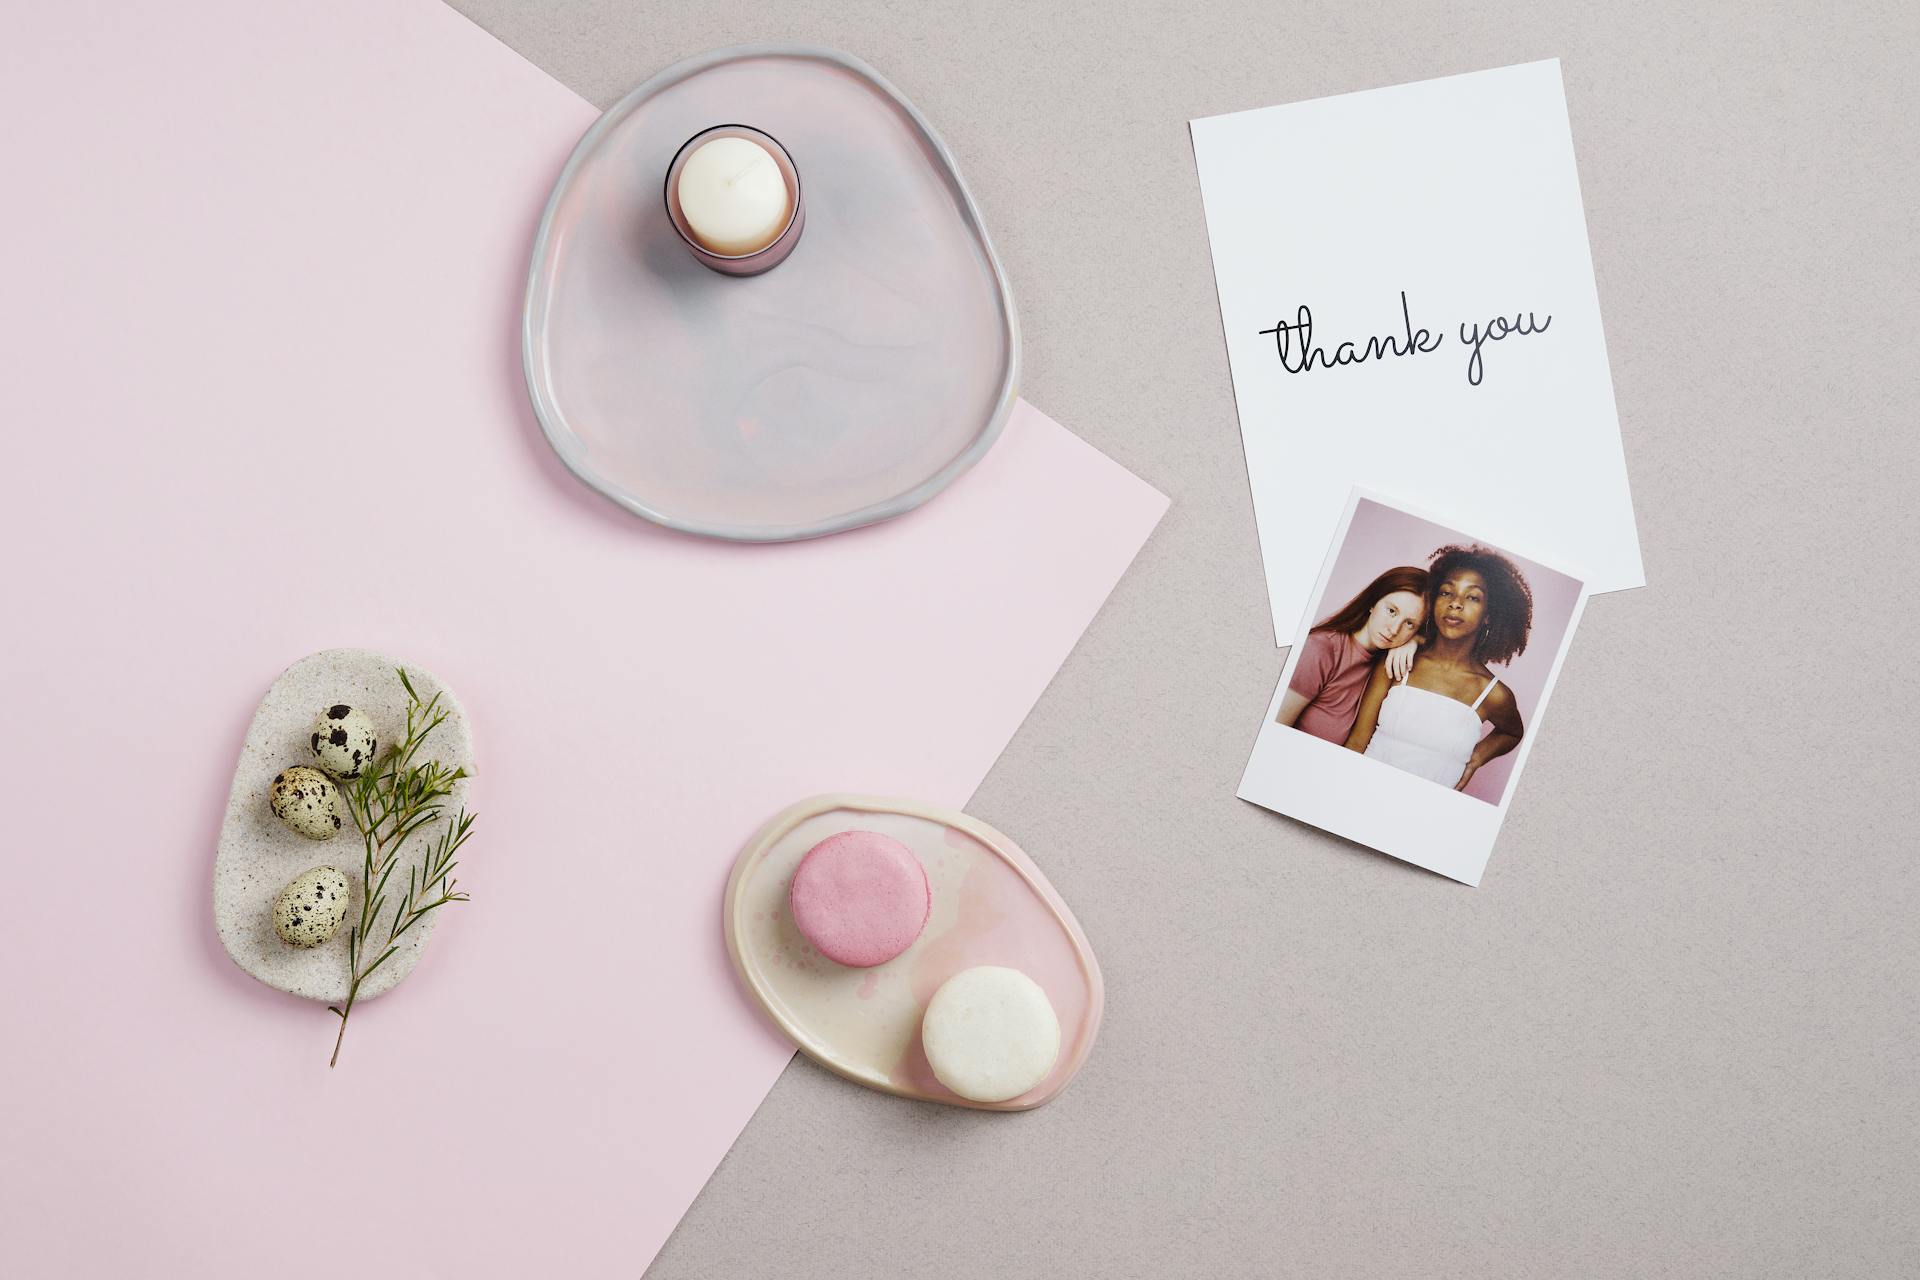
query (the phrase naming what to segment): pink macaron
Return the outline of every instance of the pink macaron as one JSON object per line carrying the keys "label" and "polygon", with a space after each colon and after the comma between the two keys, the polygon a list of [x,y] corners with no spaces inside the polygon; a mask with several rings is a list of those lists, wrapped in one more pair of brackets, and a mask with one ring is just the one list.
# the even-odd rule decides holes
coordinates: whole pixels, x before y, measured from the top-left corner
{"label": "pink macaron", "polygon": [[897,957],[919,937],[930,914],[931,892],[925,871],[911,850],[897,839],[872,831],[850,830],[823,839],[806,854],[794,874],[788,897],[797,930],[828,959],[849,967],[874,967]]}

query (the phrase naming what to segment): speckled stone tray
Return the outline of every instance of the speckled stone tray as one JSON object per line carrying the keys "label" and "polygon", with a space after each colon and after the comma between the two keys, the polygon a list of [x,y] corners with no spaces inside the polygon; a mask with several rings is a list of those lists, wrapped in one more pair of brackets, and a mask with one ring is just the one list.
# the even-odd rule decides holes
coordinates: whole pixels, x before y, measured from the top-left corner
{"label": "speckled stone tray", "polygon": [[[326,707],[342,702],[364,710],[373,720],[382,749],[404,736],[407,699],[395,671],[403,666],[423,700],[438,694],[451,715],[426,743],[429,757],[474,771],[473,747],[466,717],[456,698],[430,673],[415,664],[360,649],[332,649],[305,657],[278,676],[256,710],[236,766],[213,869],[214,922],[224,945],[234,962],[262,983],[298,996],[331,1003],[345,1000],[349,983],[346,927],[327,944],[313,949],[294,948],[279,939],[270,920],[273,903],[287,883],[308,868],[330,864],[347,874],[353,897],[348,910],[349,923],[359,917],[363,844],[349,817],[335,839],[315,842],[286,829],[270,810],[267,797],[273,775],[290,766],[314,764],[306,739],[314,718]],[[433,912],[413,927],[395,954],[363,986],[358,999],[371,999],[391,990],[413,970],[442,912]],[[416,859],[445,822],[444,818],[412,838],[407,852]],[[446,805],[449,816],[464,802],[467,783],[461,782]]]}

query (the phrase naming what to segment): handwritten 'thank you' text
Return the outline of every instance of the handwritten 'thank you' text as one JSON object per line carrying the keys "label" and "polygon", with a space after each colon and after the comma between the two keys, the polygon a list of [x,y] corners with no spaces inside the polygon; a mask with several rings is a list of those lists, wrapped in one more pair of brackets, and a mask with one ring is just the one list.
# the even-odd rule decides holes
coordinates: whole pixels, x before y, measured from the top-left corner
{"label": "handwritten 'thank you' text", "polygon": [[[1371,336],[1362,341],[1341,341],[1330,352],[1314,342],[1312,312],[1306,304],[1299,305],[1293,322],[1279,321],[1274,327],[1257,331],[1263,336],[1272,334],[1280,363],[1288,373],[1301,373],[1388,358],[1433,352],[1444,343],[1444,334],[1413,326],[1406,292],[1400,294],[1403,318],[1402,333]],[[1513,336],[1529,336],[1545,333],[1552,320],[1551,313],[1540,320],[1531,312],[1500,315],[1483,322],[1462,322],[1459,326],[1459,341],[1470,350],[1466,372],[1469,385],[1479,386],[1484,376],[1484,345]]]}

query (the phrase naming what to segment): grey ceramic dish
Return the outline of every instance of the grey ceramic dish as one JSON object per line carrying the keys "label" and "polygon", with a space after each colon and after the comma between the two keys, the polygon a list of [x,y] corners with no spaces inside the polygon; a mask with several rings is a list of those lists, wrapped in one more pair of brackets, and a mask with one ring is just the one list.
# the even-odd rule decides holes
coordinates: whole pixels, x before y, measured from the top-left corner
{"label": "grey ceramic dish", "polygon": [[[642,84],[597,121],[577,144],[549,199],[535,239],[522,327],[523,366],[533,406],[547,439],[573,474],[629,511],[672,529],[734,541],[771,542],[816,537],[892,518],[925,503],[981,457],[996,439],[1016,398],[1020,339],[1011,293],[976,206],[944,145],[920,113],[866,64],[841,52],[809,46],[754,45],[716,51],[680,62]],[[704,127],[735,119],[780,137],[807,186],[807,232],[788,260],[760,277],[723,278],[697,263],[675,232],[659,197],[664,173],[681,144]]]}

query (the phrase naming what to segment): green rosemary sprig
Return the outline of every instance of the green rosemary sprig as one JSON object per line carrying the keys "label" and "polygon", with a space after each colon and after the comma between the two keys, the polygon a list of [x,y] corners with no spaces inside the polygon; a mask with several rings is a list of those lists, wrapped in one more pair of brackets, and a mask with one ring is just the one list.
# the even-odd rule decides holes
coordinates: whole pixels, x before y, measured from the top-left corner
{"label": "green rosemary sprig", "polygon": [[[349,929],[348,944],[351,984],[343,1007],[328,1006],[341,1020],[330,1066],[336,1066],[346,1025],[362,985],[398,950],[401,938],[425,916],[451,903],[469,901],[452,876],[458,852],[470,836],[475,817],[462,808],[427,847],[420,862],[407,864],[404,892],[394,879],[407,840],[442,817],[444,802],[467,775],[462,767],[450,769],[434,760],[415,761],[427,739],[451,714],[440,705],[440,693],[423,702],[403,668],[396,672],[409,698],[405,739],[389,748],[344,791],[350,813],[363,836],[362,903],[359,919]],[[391,912],[387,911],[390,886],[396,894]]]}

